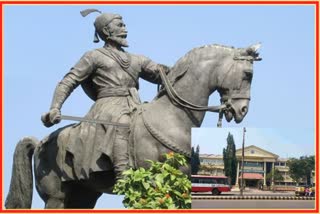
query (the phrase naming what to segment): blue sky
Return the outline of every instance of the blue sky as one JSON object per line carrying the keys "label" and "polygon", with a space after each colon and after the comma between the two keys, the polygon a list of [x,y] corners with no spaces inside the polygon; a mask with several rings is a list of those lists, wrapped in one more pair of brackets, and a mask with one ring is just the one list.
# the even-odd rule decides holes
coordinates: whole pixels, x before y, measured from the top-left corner
{"label": "blue sky", "polygon": [[[252,145],[254,145],[277,155],[281,158],[298,158],[301,156],[306,156],[315,155],[315,136],[314,129],[308,128],[254,128],[250,127],[246,128],[245,139],[245,147]],[[200,147],[200,154],[218,154],[222,155],[223,148],[226,148],[227,144],[226,138],[227,140],[228,133],[232,134],[236,145],[236,149],[241,149],[243,140],[243,128],[234,127],[224,128],[219,129],[215,128],[192,128],[192,144],[195,148],[198,144]]]}
{"label": "blue sky", "polygon": [[[24,136],[34,136],[41,139],[59,127],[71,123],[67,121],[48,129],[44,127],[40,120],[41,114],[48,111],[55,86],[69,69],[74,65],[84,52],[102,46],[92,42],[94,32],[93,23],[96,13],[83,18],[78,11],[89,8],[96,8],[102,11],[121,14],[129,32],[128,37],[129,47],[126,51],[147,56],[157,62],[172,66],[181,57],[193,48],[207,44],[220,44],[238,47],[245,47],[258,42],[262,43],[261,53],[262,61],[255,63],[250,106],[248,115],[241,124],[223,122],[223,127],[231,127],[238,128],[243,126],[262,129],[271,128],[276,130],[287,129],[290,136],[295,136],[300,128],[308,130],[314,130],[314,83],[315,79],[314,52],[314,19],[315,11],[313,6],[199,6],[112,6],[94,5],[72,6],[22,6],[4,6],[4,13],[4,155],[4,196],[7,195],[10,180],[13,154],[16,143]],[[82,116],[86,113],[92,104],[79,87],[67,100],[62,109],[62,113],[67,115]],[[121,197],[106,196],[97,203],[97,208],[121,208]],[[141,81],[140,95],[143,101],[151,100],[155,96],[156,86]],[[202,127],[216,127],[217,114],[207,114]],[[35,192],[33,208],[43,208],[43,203]],[[212,95],[210,105],[218,103],[217,95]],[[305,141],[295,142],[301,146]]]}

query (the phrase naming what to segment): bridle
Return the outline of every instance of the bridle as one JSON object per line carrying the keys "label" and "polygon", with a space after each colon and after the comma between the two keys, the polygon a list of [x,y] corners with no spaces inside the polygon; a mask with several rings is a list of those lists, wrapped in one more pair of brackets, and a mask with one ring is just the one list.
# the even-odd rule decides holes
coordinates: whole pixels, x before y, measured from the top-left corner
{"label": "bridle", "polygon": [[[183,98],[178,94],[170,83],[167,76],[165,72],[161,67],[159,70],[159,72],[162,82],[162,84],[164,87],[170,100],[177,105],[187,109],[189,110],[198,111],[207,111],[212,112],[219,113],[219,118],[217,123],[217,127],[222,127],[222,122],[223,116],[223,112],[232,110],[232,102],[230,102],[234,99],[246,99],[250,100],[250,96],[243,94],[239,93],[235,94],[229,92],[234,91],[230,88],[228,89],[228,93],[223,95],[222,96],[220,100],[221,104],[222,105],[214,106],[202,106],[194,104],[188,101]],[[261,58],[258,58],[254,56],[236,56],[233,58],[236,62],[237,60],[256,61],[261,60]],[[226,73],[224,78],[232,71],[234,63]]]}
{"label": "bridle", "polygon": [[227,109],[231,108],[231,99],[228,98],[227,101],[222,104],[218,106],[202,106],[194,104],[186,100],[179,95],[177,93],[170,83],[163,69],[160,69],[159,72],[162,82],[162,84],[164,87],[170,100],[178,105],[189,110],[198,111],[207,111],[212,112],[219,113],[219,118],[217,126],[221,127],[223,115],[223,112]]}

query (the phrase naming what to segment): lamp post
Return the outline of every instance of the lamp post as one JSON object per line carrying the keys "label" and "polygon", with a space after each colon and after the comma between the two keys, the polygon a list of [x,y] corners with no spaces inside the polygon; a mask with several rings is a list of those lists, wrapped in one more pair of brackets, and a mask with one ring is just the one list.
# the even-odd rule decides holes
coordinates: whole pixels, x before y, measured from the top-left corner
{"label": "lamp post", "polygon": [[241,171],[241,182],[240,195],[243,196],[244,184],[243,173],[244,175],[243,171],[244,173],[244,151],[245,139],[245,135],[246,129],[244,126],[243,131],[243,135],[242,150],[242,156]]}

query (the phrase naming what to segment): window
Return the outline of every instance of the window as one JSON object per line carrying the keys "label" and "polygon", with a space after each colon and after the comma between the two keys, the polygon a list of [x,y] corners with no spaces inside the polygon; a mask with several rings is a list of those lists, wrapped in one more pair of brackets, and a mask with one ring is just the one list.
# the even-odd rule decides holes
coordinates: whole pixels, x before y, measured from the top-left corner
{"label": "window", "polygon": [[228,180],[224,178],[218,178],[217,181],[218,184],[228,184]]}
{"label": "window", "polygon": [[286,166],[286,163],[284,162],[275,162],[275,166]]}
{"label": "window", "polygon": [[244,164],[244,166],[253,167],[262,167],[263,165],[263,163],[261,162],[253,162],[245,161]]}
{"label": "window", "polygon": [[191,178],[191,182],[194,183],[199,183],[199,179],[197,178]]}

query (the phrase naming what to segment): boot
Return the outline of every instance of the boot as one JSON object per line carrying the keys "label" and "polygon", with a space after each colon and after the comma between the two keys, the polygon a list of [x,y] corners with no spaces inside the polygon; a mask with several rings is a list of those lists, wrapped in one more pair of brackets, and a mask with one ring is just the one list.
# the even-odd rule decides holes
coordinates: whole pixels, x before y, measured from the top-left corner
{"label": "boot", "polygon": [[129,133],[130,131],[126,128],[119,128],[119,126],[116,130],[116,136],[114,144],[113,153],[113,160],[115,176],[115,181],[117,182],[118,180],[123,178],[122,172],[128,169],[129,169],[129,160],[128,145]]}

